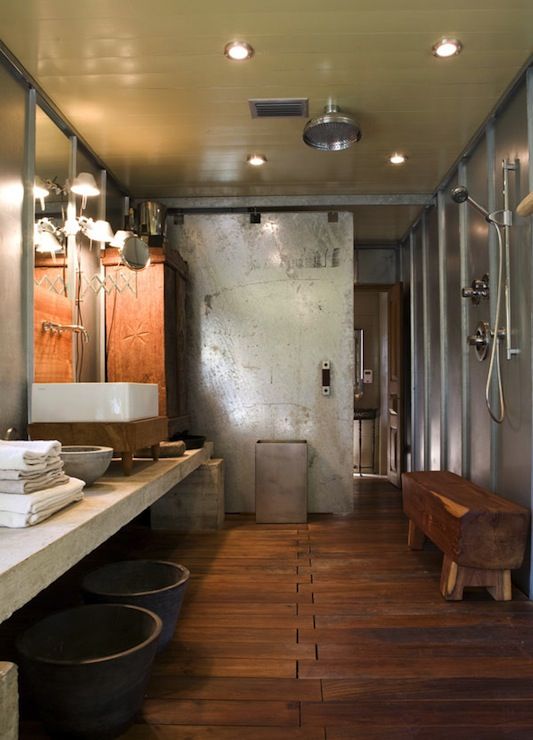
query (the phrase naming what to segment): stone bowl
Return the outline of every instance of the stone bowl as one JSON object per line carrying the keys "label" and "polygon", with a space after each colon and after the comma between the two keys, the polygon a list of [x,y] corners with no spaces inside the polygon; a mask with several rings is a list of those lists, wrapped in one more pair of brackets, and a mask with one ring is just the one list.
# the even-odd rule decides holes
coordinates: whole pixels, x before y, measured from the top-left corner
{"label": "stone bowl", "polygon": [[103,475],[109,466],[113,455],[113,448],[101,446],[77,445],[63,446],[60,455],[64,463],[64,471],[66,475],[83,480],[89,486]]}
{"label": "stone bowl", "polygon": [[171,641],[175,631],[190,573],[185,566],[172,562],[151,560],[114,561],[86,575],[82,582],[82,591],[84,600],[89,603],[101,603],[128,604],[150,610],[160,617],[163,625],[158,644],[158,653]]}
{"label": "stone bowl", "polygon": [[130,605],[98,604],[73,608],[50,615],[31,627],[18,638],[17,643],[22,680],[51,737],[72,740],[108,740],[119,736],[131,725],[142,704],[162,625],[160,618],[150,611]]}

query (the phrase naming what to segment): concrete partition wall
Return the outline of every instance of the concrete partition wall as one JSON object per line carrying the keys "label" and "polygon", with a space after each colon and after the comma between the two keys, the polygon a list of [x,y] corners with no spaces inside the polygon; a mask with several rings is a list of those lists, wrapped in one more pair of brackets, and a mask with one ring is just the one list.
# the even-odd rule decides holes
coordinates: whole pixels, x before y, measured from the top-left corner
{"label": "concrete partition wall", "polygon": [[[327,213],[264,213],[260,224],[251,224],[248,214],[188,215],[175,234],[180,252],[190,265],[189,318],[189,404],[192,432],[205,434],[214,441],[216,454],[225,460],[226,511],[232,512],[254,512],[254,447],[258,439],[307,439],[309,444],[309,511],[346,513],[352,510],[353,354],[353,227],[351,214],[339,213],[338,222],[329,224]],[[321,362],[327,360],[331,363],[331,396],[323,396],[321,386]]]}
{"label": "concrete partition wall", "polygon": [[[449,189],[459,183],[467,186],[473,198],[489,210],[503,209],[502,160],[517,161],[517,171],[510,174],[510,205],[513,210],[533,185],[529,162],[533,136],[533,77],[530,69],[529,92],[525,79],[487,125],[473,148],[465,154],[457,169],[437,193],[434,217],[427,212],[413,228],[403,245],[403,264],[410,259],[411,288],[410,295],[412,342],[411,404],[413,425],[411,469],[449,469],[526,506],[531,507],[532,443],[531,423],[532,419],[532,218],[522,219],[515,214],[510,238],[512,343],[520,352],[507,361],[504,342],[501,346],[503,384],[507,409],[506,418],[501,426],[490,420],[485,401],[485,390],[489,361],[479,362],[466,340],[480,321],[494,321],[498,259],[496,234],[482,216],[466,204],[457,205],[450,198]],[[477,306],[461,297],[461,288],[489,272],[491,299],[483,299]],[[530,557],[528,553],[524,567],[514,575],[523,590],[530,594]],[[440,437],[441,459],[435,454],[437,433]],[[441,245],[440,259],[431,258]],[[440,397],[436,396],[437,381],[440,376]],[[499,326],[506,326],[503,312]]]}

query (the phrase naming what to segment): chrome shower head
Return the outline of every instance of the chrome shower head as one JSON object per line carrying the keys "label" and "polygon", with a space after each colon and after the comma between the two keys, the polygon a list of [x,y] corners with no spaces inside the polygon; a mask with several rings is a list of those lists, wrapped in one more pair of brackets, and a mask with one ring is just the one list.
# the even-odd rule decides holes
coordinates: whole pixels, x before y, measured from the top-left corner
{"label": "chrome shower head", "polygon": [[460,185],[453,188],[450,192],[451,197],[454,202],[460,204],[467,202],[477,210],[488,221],[494,221],[490,216],[489,212],[473,199],[469,194],[468,189],[464,186]]}
{"label": "chrome shower head", "polygon": [[464,186],[457,186],[450,191],[450,195],[455,202],[459,204],[464,202],[468,200],[469,196],[468,189]]}
{"label": "chrome shower head", "polygon": [[325,107],[323,114],[307,122],[303,132],[303,140],[309,147],[325,151],[337,151],[346,149],[360,140],[362,134],[359,126],[351,116],[342,112],[337,105],[331,103]]}

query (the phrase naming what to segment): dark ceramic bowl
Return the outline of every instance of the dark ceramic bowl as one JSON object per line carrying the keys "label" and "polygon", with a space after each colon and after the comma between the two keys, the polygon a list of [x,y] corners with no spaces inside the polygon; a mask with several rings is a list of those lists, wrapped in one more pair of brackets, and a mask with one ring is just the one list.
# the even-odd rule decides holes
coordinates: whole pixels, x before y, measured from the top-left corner
{"label": "dark ceramic bowl", "polygon": [[161,618],[163,625],[158,644],[158,651],[166,646],[174,634],[188,580],[190,576],[188,569],[181,565],[165,561],[145,560],[134,560],[111,563],[89,574],[81,581],[84,600],[90,603],[117,603],[132,604],[153,611]]}
{"label": "dark ceramic bowl", "polygon": [[88,740],[103,740],[120,736],[132,722],[140,709],[162,626],[160,618],[148,610],[132,606],[101,604],[76,607],[49,616],[28,629],[16,642],[20,657],[22,679],[27,687],[47,730],[52,736]]}

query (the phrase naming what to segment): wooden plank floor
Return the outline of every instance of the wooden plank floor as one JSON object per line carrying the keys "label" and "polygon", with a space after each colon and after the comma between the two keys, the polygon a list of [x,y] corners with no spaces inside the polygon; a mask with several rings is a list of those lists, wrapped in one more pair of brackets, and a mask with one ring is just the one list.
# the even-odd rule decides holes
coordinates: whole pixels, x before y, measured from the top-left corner
{"label": "wooden plank floor", "polygon": [[[496,603],[484,592],[470,592],[462,603],[443,602],[439,592],[440,554],[433,549],[412,553],[406,547],[407,530],[398,490],[374,478],[355,482],[356,513],[348,518],[314,517],[307,526],[256,525],[251,517],[229,517],[224,530],[217,534],[180,536],[137,528],[127,529],[92,556],[40,603],[42,608],[59,605],[80,574],[100,561],[132,556],[171,559],[189,566],[192,576],[179,627],[169,648],[157,659],[142,712],[136,725],[124,735],[127,740],[293,740],[398,739],[409,738],[469,740],[533,738],[533,605],[517,592],[513,603]],[[29,708],[20,738],[44,737]]]}

